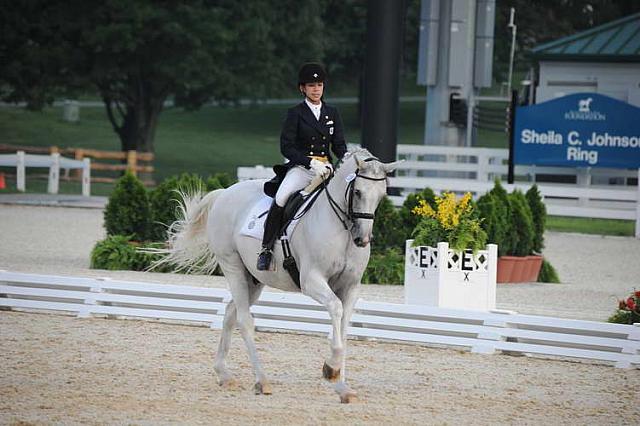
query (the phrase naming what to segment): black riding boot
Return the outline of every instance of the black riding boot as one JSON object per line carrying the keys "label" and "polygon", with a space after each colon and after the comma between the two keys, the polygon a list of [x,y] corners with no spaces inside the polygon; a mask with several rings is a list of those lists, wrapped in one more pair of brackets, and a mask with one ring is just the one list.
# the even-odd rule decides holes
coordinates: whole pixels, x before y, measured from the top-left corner
{"label": "black riding boot", "polygon": [[284,208],[277,205],[274,200],[272,204],[266,219],[263,239],[262,244],[262,250],[259,255],[257,261],[257,269],[264,271],[269,270],[272,256],[272,249],[277,238],[281,225]]}

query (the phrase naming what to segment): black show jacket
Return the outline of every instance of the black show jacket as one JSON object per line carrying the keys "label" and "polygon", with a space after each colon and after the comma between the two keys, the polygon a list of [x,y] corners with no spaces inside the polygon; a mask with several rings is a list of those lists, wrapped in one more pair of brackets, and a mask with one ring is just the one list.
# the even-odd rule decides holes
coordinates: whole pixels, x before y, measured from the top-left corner
{"label": "black show jacket", "polygon": [[304,101],[289,109],[282,129],[280,141],[281,152],[288,162],[284,164],[278,164],[273,167],[276,176],[264,184],[264,192],[274,198],[278,188],[290,168],[299,165],[309,168],[311,160],[309,156],[326,157],[333,163],[331,152],[340,160],[347,151],[342,121],[337,109],[323,102],[321,109],[320,119],[318,121],[308,106]]}
{"label": "black show jacket", "polygon": [[287,166],[301,165],[309,168],[310,156],[327,157],[333,162],[330,150],[340,160],[347,151],[342,121],[337,109],[323,102],[321,109],[320,119],[318,121],[305,101],[289,109],[283,127],[280,139],[281,154],[291,162]]}

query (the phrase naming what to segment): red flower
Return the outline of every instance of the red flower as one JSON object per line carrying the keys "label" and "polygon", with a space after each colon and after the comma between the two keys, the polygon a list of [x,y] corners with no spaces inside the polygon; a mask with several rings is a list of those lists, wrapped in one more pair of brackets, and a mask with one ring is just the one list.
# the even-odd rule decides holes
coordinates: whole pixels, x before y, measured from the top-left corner
{"label": "red flower", "polygon": [[640,298],[640,289],[639,291],[635,291],[634,294],[636,298]]}
{"label": "red flower", "polygon": [[631,297],[629,297],[626,302],[628,308],[633,311],[634,310],[635,310],[636,305],[635,300]]}

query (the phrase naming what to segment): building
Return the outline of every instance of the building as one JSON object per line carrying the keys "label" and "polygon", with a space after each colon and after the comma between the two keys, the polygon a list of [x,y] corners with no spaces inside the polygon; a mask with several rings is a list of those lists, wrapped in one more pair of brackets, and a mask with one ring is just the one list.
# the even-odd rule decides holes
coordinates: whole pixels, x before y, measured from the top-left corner
{"label": "building", "polygon": [[537,86],[535,92],[535,104],[574,93],[591,92],[602,94],[640,107],[640,12],[615,21],[557,40],[537,46],[530,51],[537,64]]}

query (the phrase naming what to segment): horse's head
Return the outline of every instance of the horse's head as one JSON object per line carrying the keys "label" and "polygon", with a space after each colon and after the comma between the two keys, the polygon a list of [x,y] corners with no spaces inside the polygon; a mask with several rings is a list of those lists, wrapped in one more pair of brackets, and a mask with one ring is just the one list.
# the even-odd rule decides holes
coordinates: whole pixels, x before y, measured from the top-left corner
{"label": "horse's head", "polygon": [[363,148],[349,155],[353,158],[353,162],[347,173],[343,170],[343,178],[348,183],[345,190],[346,210],[347,219],[351,224],[349,230],[356,245],[360,247],[365,247],[371,242],[373,227],[374,213],[379,203],[386,194],[387,182],[387,174],[393,171],[399,162],[383,163]]}

